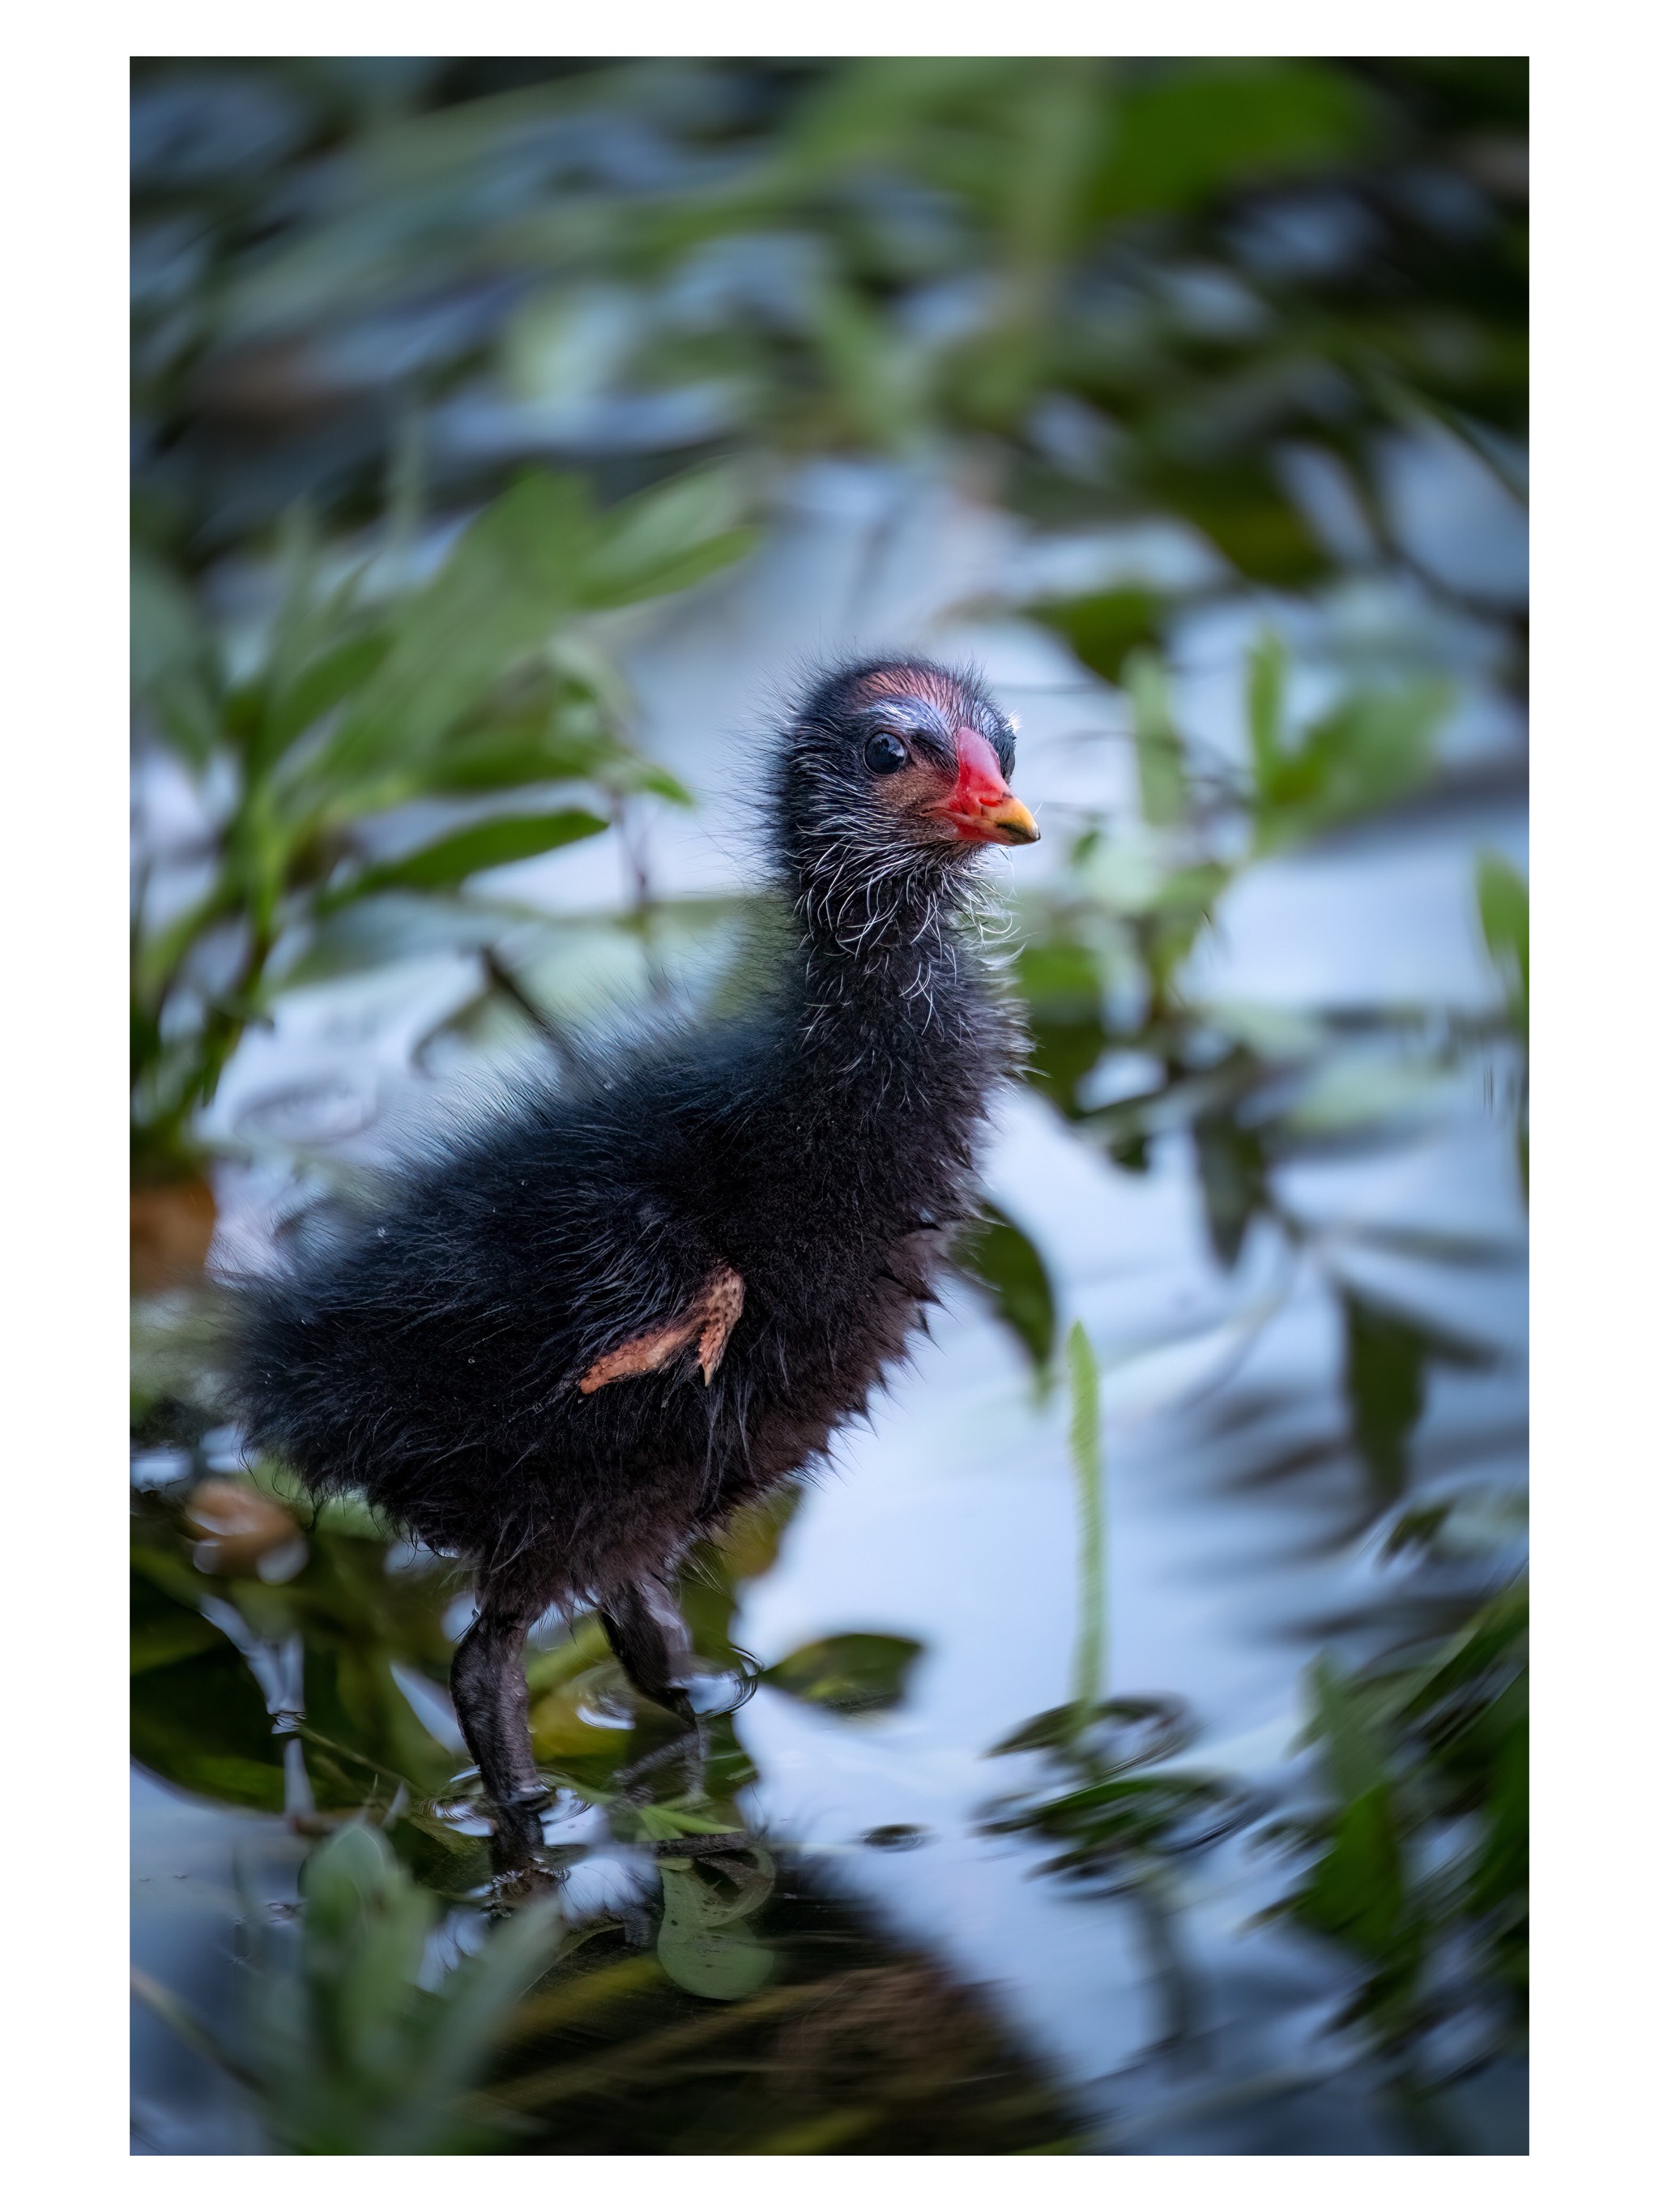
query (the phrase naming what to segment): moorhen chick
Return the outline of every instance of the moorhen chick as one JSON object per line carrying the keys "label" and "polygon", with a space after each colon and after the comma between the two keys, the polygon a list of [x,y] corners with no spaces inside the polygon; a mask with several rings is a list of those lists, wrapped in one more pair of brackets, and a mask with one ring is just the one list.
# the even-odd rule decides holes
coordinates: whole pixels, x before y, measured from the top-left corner
{"label": "moorhen chick", "polygon": [[287,1461],[316,1495],[355,1488],[400,1527],[475,1568],[479,1607],[452,1667],[456,1713],[490,1799],[521,1830],[546,1794],[532,1757],[521,1648],[537,1618],[556,1603],[593,1602],[632,1685],[691,1723],[690,1645],[672,1588],[680,1555],[738,1506],[813,1462],[903,1353],[971,1199],[975,1147],[993,1091],[1016,1064],[1021,1034],[963,924],[984,847],[1034,842],[1037,825],[1011,791],[1012,726],[973,677],[915,659],[842,665],[811,683],[778,732],[768,790],[770,849],[789,918],[757,1007],[745,1016],[599,1053],[575,1079],[531,1083],[397,1165],[341,1220],[303,1237],[280,1271],[237,1286],[231,1392],[251,1443]]}

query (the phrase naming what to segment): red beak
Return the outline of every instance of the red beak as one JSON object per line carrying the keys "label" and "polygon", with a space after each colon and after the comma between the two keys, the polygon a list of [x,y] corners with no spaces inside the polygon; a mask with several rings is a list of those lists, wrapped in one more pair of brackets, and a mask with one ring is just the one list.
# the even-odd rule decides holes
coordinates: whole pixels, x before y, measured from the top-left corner
{"label": "red beak", "polygon": [[1036,842],[1040,833],[1034,817],[1007,787],[994,748],[978,731],[963,726],[957,730],[957,777],[951,794],[934,811],[951,822],[959,840],[1008,845]]}

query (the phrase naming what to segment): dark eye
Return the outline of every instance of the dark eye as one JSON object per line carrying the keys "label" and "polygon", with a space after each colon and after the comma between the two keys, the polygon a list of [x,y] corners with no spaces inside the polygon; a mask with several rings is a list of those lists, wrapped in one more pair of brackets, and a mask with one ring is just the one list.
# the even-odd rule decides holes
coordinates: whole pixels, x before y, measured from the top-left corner
{"label": "dark eye", "polygon": [[865,762],[872,773],[880,775],[890,775],[905,765],[908,758],[907,749],[902,741],[890,732],[877,732],[869,738],[865,748]]}

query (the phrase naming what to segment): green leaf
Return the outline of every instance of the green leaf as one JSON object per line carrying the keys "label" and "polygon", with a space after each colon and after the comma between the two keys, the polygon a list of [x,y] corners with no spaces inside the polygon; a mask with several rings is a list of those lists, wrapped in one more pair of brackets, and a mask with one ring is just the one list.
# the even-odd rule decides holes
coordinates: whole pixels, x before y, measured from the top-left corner
{"label": "green leaf", "polygon": [[404,2085],[407,2103],[416,2109],[443,2109],[483,2074],[505,2027],[526,1993],[553,1961],[564,1927],[558,1899],[544,1895],[520,1904],[507,1920],[494,1928],[486,1942],[445,1977],[436,2002],[416,2014],[416,2060]]}
{"label": "green leaf", "polygon": [[407,1893],[409,1884],[380,1830],[357,1820],[343,1825],[307,1858],[300,1882],[307,1908],[307,1933],[312,1941],[338,1942],[351,1937],[364,1921]]}
{"label": "green leaf", "polygon": [[1129,654],[1122,671],[1132,702],[1142,814],[1150,826],[1170,826],[1184,820],[1187,805],[1187,786],[1182,743],[1171,716],[1167,674],[1158,656],[1143,647]]}
{"label": "green leaf", "polygon": [[1156,649],[1159,642],[1163,601],[1145,586],[1127,586],[1065,601],[1042,602],[1026,610],[1030,616],[1066,639],[1080,662],[1114,684],[1122,683],[1125,661],[1134,649]]}
{"label": "green leaf", "polygon": [[320,911],[328,912],[349,900],[390,890],[436,890],[452,887],[478,872],[526,859],[602,833],[611,825],[603,818],[581,810],[568,810],[550,814],[510,816],[478,823],[399,859],[370,866],[343,889],[328,892],[319,902]]}
{"label": "green leaf", "polygon": [[[134,1573],[130,1606],[130,1673],[135,1676],[210,1652],[222,1652],[227,1640],[222,1632],[188,1602],[181,1602],[163,1590],[153,1577],[139,1571]],[[195,1579],[179,1562],[179,1580],[188,1583]]]}
{"label": "green leaf", "polygon": [[135,1655],[131,1692],[131,1735],[132,1755],[144,1766],[179,1789],[225,1803],[278,1812],[285,1801],[282,1745],[274,1736],[266,1703],[244,1659],[223,1632],[198,1613],[167,1596],[148,1575],[134,1578],[132,1601]]}
{"label": "green leaf", "polygon": [[1510,1905],[1524,1908],[1528,1886],[1529,1839],[1529,1742],[1523,1724],[1507,1734],[1492,1759],[1489,1775],[1490,1787],[1483,1815],[1484,1838],[1471,1881],[1470,1901],[1476,1911],[1490,1911]]}
{"label": "green leaf", "polygon": [[306,665],[327,652],[348,622],[357,582],[354,573],[329,590],[321,584],[322,528],[319,516],[308,502],[301,501],[284,514],[277,532],[276,561],[283,580],[283,593],[274,617],[266,652],[266,674],[273,694],[286,690]]}
{"label": "green leaf", "polygon": [[775,1953],[732,1921],[757,1909],[771,1885],[769,1880],[756,1893],[741,1893],[735,1902],[714,1891],[707,1878],[690,1867],[661,1866],[664,1911],[655,1949],[663,1971],[675,1982],[693,1994],[727,2002],[751,1995],[770,1978],[776,1963]]}
{"label": "green leaf", "polygon": [[1109,1042],[1104,1022],[1103,980],[1096,955],[1089,947],[1059,938],[1027,943],[1018,956],[1018,977],[1026,1004],[1031,1038],[1030,1079],[1049,1094],[1061,1112],[1072,1119],[1080,1115],[1079,1088],[1100,1062]]}
{"label": "green leaf", "polygon": [[592,597],[586,601],[589,605],[612,607],[684,591],[713,574],[746,557],[761,541],[762,533],[757,527],[746,526],[721,533],[689,548],[673,560],[638,575],[629,583],[617,582],[606,589],[604,598]]}
{"label": "green leaf", "polygon": [[861,58],[824,76],[803,101],[790,131],[784,156],[793,181],[800,183],[859,161],[876,148],[903,149],[933,116],[1006,86],[1011,64],[1000,59],[929,57]]}
{"label": "green leaf", "polygon": [[1342,1292],[1346,1341],[1344,1381],[1354,1440],[1379,1491],[1389,1498],[1397,1498],[1405,1488],[1407,1474],[1407,1447],[1420,1418],[1425,1398],[1425,1369],[1430,1343],[1423,1329],[1406,1317],[1370,1303],[1346,1286]]}
{"label": "green leaf", "polygon": [[729,1834],[738,1838],[743,1833],[730,1822],[684,1802],[639,1805],[635,1814],[643,1837],[653,1841],[669,1841],[680,1837]]}
{"label": "green leaf", "polygon": [[757,531],[736,526],[741,499],[736,476],[728,469],[714,468],[691,472],[629,499],[604,516],[581,581],[581,603],[593,608],[617,606],[680,590],[744,556],[757,540]]}
{"label": "green leaf", "polygon": [[1319,1858],[1291,1902],[1291,1911],[1304,1922],[1362,1952],[1383,1969],[1382,1981],[1364,2000],[1369,2008],[1395,2002],[1412,1986],[1420,1958],[1425,1930],[1421,1916],[1411,1905],[1400,1814],[1382,1738],[1374,1718],[1376,1694],[1362,1682],[1345,1676],[1322,1655],[1310,1670],[1315,1711],[1310,1734],[1323,1744],[1325,1768],[1337,1799],[1338,1812]]}
{"label": "green leaf", "polygon": [[1376,809],[1402,796],[1423,781],[1432,763],[1434,735],[1450,702],[1449,688],[1437,681],[1425,681],[1389,690],[1352,694],[1311,725],[1294,749],[1279,749],[1270,763],[1256,755],[1256,843],[1258,853],[1270,851],[1335,822]]}
{"label": "green leaf", "polygon": [[801,1647],[763,1673],[760,1680],[793,1697],[846,1717],[892,1710],[904,1698],[911,1670],[926,1647],[911,1638],[887,1634],[857,1632],[832,1636]]}
{"label": "green leaf", "polygon": [[1267,1156],[1261,1133],[1240,1121],[1235,1111],[1224,1106],[1198,1114],[1193,1126],[1209,1241],[1218,1261],[1230,1270],[1237,1265],[1248,1228],[1268,1197]]}
{"label": "green leaf", "polygon": [[1251,181],[1324,167],[1354,152],[1368,135],[1366,112],[1353,81],[1337,69],[1315,61],[1230,59],[1201,61],[1171,69],[1125,89],[1118,102],[1094,185],[1092,212],[1098,217],[1190,205],[1212,193]]}
{"label": "green leaf", "polygon": [[1502,974],[1516,1025],[1524,1033],[1528,1026],[1529,1006],[1529,900],[1528,881],[1500,854],[1483,854],[1478,864],[1477,887],[1482,928],[1490,955]]}
{"label": "green leaf", "polygon": [[1346,814],[1380,805],[1403,793],[1421,780],[1431,764],[1433,733],[1450,702],[1448,687],[1429,679],[1395,690],[1358,694],[1310,727],[1307,746],[1331,763],[1325,802],[1333,813]]}
{"label": "green leaf", "polygon": [[1488,1601],[1437,1653],[1433,1664],[1410,1699],[1407,1711],[1419,1716],[1428,1713],[1437,1702],[1498,1672],[1526,1668],[1530,1597],[1526,1583],[1517,1583]]}
{"label": "green leaf", "polygon": [[1388,1959],[1399,1940],[1406,1897],[1400,1840],[1390,1796],[1380,1784],[1353,1799],[1340,1814],[1333,1838],[1295,1903],[1297,1914],[1328,1935],[1347,1941],[1375,1959]]}
{"label": "green leaf", "polygon": [[696,1650],[719,1663],[738,1663],[731,1632],[743,1584],[768,1572],[777,1559],[782,1537],[799,1504],[800,1491],[789,1486],[739,1510],[725,1525],[717,1541],[703,1539],[688,1557],[681,1583],[680,1604]]}
{"label": "green leaf", "polygon": [[1308,1676],[1315,1708],[1309,1734],[1324,1745],[1326,1766],[1340,1803],[1351,1805],[1370,1792],[1387,1787],[1389,1777],[1383,1745],[1365,1700],[1355,1684],[1339,1671],[1328,1655],[1322,1654],[1312,1664]]}
{"label": "green leaf", "polygon": [[437,1795],[454,1771],[454,1756],[433,1737],[416,1713],[392,1673],[392,1648],[363,1636],[338,1643],[313,1633],[306,1644],[304,1666],[306,1763],[318,1804],[329,1808],[352,1808],[404,1784],[420,1796]]}
{"label": "green leaf", "polygon": [[438,1903],[410,1878],[379,1829],[360,1820],[338,1829],[306,1860],[300,1881],[305,1904],[299,1959],[268,1947],[264,1972],[252,1979],[254,2066],[267,2121],[281,2148],[313,2154],[402,2154],[462,2152],[489,2147],[493,2130],[487,2121],[458,2106],[457,2097],[477,2080],[524,1992],[553,1960],[562,1925],[556,1901],[543,1898],[526,1905],[433,1988],[424,1987],[428,1940]]}
{"label": "green leaf", "polygon": [[492,718],[478,729],[465,728],[450,738],[436,758],[420,775],[420,789],[429,793],[480,792],[557,781],[606,779],[628,756],[624,749],[604,733],[587,731],[574,733],[560,729],[557,718],[542,708],[527,715]]}
{"label": "green leaf", "polygon": [[348,638],[328,647],[304,666],[273,699],[267,716],[267,734],[273,750],[283,750],[369,680],[384,661],[391,646],[391,637],[382,633],[371,633]]}
{"label": "green leaf", "polygon": [[477,707],[510,665],[548,641],[555,624],[576,605],[594,527],[585,491],[575,479],[535,474],[523,478],[480,515],[456,545],[437,577],[401,606],[390,650],[326,748],[316,772],[337,782],[428,755],[465,714]]}
{"label": "green leaf", "polygon": [[1172,510],[1193,523],[1241,574],[1260,583],[1292,588],[1307,585],[1328,574],[1331,563],[1302,514],[1265,463],[1235,457],[1183,464],[1148,459],[1148,488]]}
{"label": "green leaf", "polygon": [[617,779],[627,787],[649,792],[678,806],[690,808],[696,805],[696,795],[687,786],[668,770],[653,763],[642,760],[634,762],[625,761],[620,764],[623,773]]}
{"label": "green leaf", "polygon": [[991,1295],[1000,1316],[1018,1339],[1039,1371],[1046,1370],[1053,1355],[1056,1330],[1055,1299],[1046,1265],[1037,1248],[1024,1231],[994,1206],[983,1202],[980,1219],[957,1245],[961,1264]]}

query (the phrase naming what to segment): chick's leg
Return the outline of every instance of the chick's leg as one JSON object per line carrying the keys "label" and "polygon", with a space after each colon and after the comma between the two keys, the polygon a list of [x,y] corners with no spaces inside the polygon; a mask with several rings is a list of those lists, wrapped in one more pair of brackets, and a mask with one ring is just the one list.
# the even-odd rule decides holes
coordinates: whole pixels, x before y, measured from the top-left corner
{"label": "chick's leg", "polygon": [[535,1816],[550,1795],[534,1765],[528,1723],[528,1696],[521,1658],[527,1633],[544,1606],[537,1594],[520,1586],[494,1587],[487,1581],[481,1586],[479,1612],[455,1653],[451,1675],[452,1695],[462,1733],[505,1829],[530,1841],[539,1841],[539,1824]]}
{"label": "chick's leg", "polygon": [[646,1577],[609,1598],[601,1616],[611,1645],[629,1682],[646,1698],[675,1713],[689,1728],[696,1726],[696,1716],[684,1686],[696,1672],[690,1633],[667,1584],[655,1576]]}

